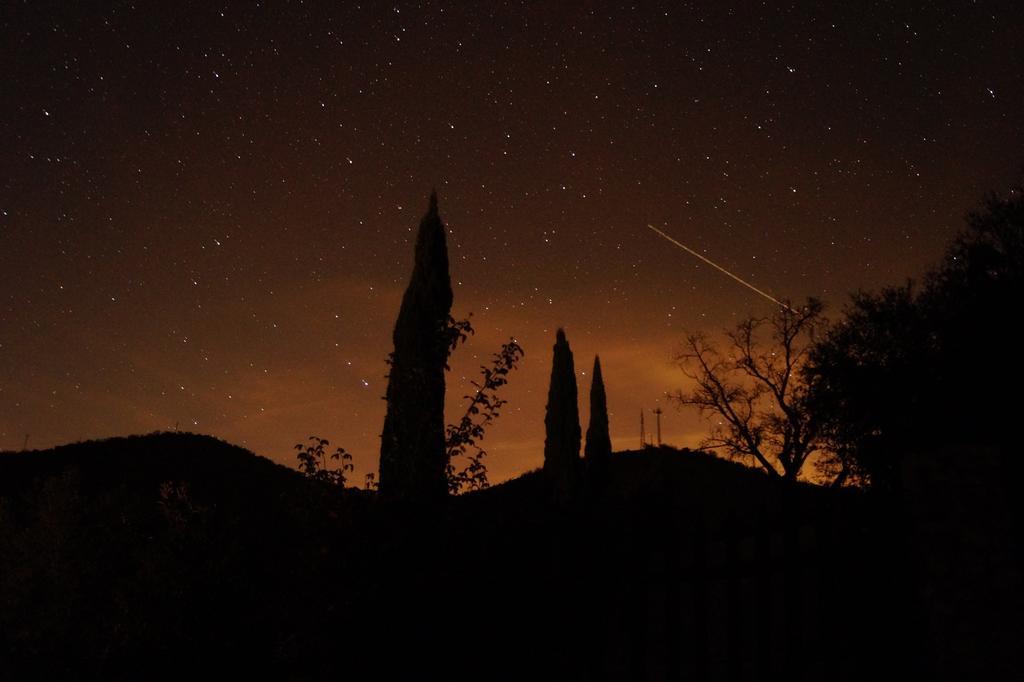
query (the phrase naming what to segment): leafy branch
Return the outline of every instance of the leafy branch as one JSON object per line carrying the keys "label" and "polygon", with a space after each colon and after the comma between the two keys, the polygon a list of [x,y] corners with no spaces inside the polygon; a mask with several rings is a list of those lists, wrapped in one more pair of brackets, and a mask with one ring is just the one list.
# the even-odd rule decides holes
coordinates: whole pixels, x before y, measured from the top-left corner
{"label": "leafy branch", "polygon": [[[328,454],[326,449],[330,444],[328,440],[315,436],[310,436],[306,444],[300,443],[295,445],[294,449],[298,450],[299,469],[308,478],[344,488],[347,478],[347,473],[354,471],[354,466],[352,462],[352,455],[340,447]],[[328,460],[340,461],[340,468],[329,467]]]}
{"label": "leafy branch", "polygon": [[[477,389],[474,394],[464,396],[469,402],[465,413],[457,424],[447,425],[446,432],[447,463],[446,468],[449,490],[451,494],[487,488],[489,484],[484,459],[487,453],[478,443],[483,439],[487,426],[499,416],[500,410],[507,401],[497,396],[497,390],[508,382],[508,376],[525,354],[523,349],[514,338],[502,346],[501,350],[492,356],[491,366],[481,366],[481,380],[470,382]],[[464,465],[460,469],[455,463],[464,460]]]}
{"label": "leafy branch", "polygon": [[[501,409],[507,401],[497,396],[497,391],[508,382],[508,376],[525,354],[522,348],[515,339],[509,339],[493,357],[490,366],[481,366],[481,380],[471,382],[476,389],[475,394],[463,396],[470,402],[460,422],[446,426],[446,474],[449,492],[455,494],[489,487],[485,458],[487,453],[480,445],[486,429],[499,415]],[[352,455],[340,447],[328,454],[329,440],[310,435],[308,443],[295,445],[300,471],[308,478],[344,488],[348,473],[353,472]],[[469,318],[459,320],[449,317],[446,334],[449,354],[475,332]],[[373,472],[366,474],[365,486],[367,490],[376,490],[379,484]],[[330,467],[329,460],[340,461],[341,467]]]}

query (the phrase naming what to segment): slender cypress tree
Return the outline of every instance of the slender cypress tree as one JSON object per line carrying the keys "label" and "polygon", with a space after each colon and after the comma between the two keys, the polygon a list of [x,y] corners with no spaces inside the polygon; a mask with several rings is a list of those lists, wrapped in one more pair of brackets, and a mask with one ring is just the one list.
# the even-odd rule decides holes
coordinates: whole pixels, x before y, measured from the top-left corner
{"label": "slender cypress tree", "polygon": [[444,407],[445,391],[445,368],[450,348],[448,327],[453,296],[450,281],[445,229],[438,213],[437,198],[435,193],[430,197],[429,209],[420,224],[415,247],[415,263],[409,284],[404,294],[393,334],[394,350],[391,356],[386,398],[387,410],[382,433],[379,486],[382,494],[413,500],[437,499],[447,495]]}
{"label": "slender cypress tree", "polygon": [[544,471],[556,497],[564,500],[574,495],[577,482],[581,433],[578,410],[577,389],[573,356],[563,330],[558,328],[554,347],[551,377],[545,419],[546,434],[544,454]]}
{"label": "slender cypress tree", "polygon": [[597,471],[606,469],[612,452],[609,430],[609,426],[605,388],[603,382],[599,357],[595,356],[590,394],[590,414],[584,453],[588,469]]}

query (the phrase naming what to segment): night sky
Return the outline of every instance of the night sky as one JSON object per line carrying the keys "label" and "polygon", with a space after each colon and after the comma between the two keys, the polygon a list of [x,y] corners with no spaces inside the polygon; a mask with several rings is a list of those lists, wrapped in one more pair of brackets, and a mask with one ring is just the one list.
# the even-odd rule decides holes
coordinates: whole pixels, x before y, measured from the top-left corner
{"label": "night sky", "polygon": [[[40,448],[77,440],[176,428],[215,435],[293,465],[292,445],[315,433],[354,452],[357,479],[377,465],[391,331],[411,267],[413,238],[433,187],[448,229],[456,318],[472,313],[477,335],[452,358],[448,420],[454,421],[477,368],[512,335],[528,353],[506,390],[508,406],[485,440],[492,481],[536,467],[542,462],[544,408],[555,329],[564,325],[576,359],[585,431],[590,364],[601,353],[615,448],[638,446],[638,415],[684,381],[670,357],[686,330],[719,330],[750,314],[768,314],[771,304],[646,229],[648,221],[776,297],[823,297],[835,318],[850,292],[920,277],[985,193],[1018,182],[1024,154],[1024,17],[1017,3],[804,3],[803,7],[675,3],[62,3],[9,2],[0,13],[0,449]],[[663,437],[675,445],[695,445],[707,427],[694,415],[666,407]]]}

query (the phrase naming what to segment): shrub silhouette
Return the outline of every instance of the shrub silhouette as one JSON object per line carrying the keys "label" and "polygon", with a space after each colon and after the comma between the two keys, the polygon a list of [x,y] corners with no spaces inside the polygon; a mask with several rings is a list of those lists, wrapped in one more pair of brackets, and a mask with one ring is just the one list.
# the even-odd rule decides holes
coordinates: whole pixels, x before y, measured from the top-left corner
{"label": "shrub silhouette", "polygon": [[[347,480],[347,473],[353,472],[352,455],[346,451],[342,447],[338,447],[328,455],[326,451],[329,441],[317,436],[310,436],[307,444],[298,443],[294,447],[298,452],[299,470],[309,479],[323,482],[343,488]],[[341,462],[339,468],[331,468],[328,464],[328,459]]]}

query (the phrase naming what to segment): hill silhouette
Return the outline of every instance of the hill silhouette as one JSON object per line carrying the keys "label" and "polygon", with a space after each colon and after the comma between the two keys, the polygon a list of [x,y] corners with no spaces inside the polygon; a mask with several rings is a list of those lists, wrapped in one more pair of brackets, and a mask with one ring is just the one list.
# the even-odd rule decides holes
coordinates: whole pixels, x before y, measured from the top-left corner
{"label": "hill silhouette", "polygon": [[273,488],[276,494],[279,486],[298,485],[303,479],[296,471],[234,445],[210,436],[180,432],[165,432],[81,442],[39,451],[0,452],[0,495],[16,495],[36,482],[75,468],[81,478],[82,492],[95,493],[121,485],[138,486],[156,485],[165,480],[193,479],[197,487],[217,486],[204,492],[224,499],[226,495],[266,492]]}
{"label": "hill silhouette", "polygon": [[[252,652],[278,650],[280,659],[287,659],[289,616],[313,618],[301,599],[313,599],[308,581],[328,579],[316,570],[321,538],[331,536],[339,516],[322,490],[293,470],[214,438],[183,433],[158,434],[78,443],[41,451],[0,454],[0,598],[0,660],[32,677],[55,679],[108,676],[127,679],[138,675],[127,663],[144,656],[166,664],[145,674],[171,676],[176,668],[193,666],[205,656],[215,661],[251,658]],[[176,655],[181,649],[190,652],[185,660]],[[344,503],[358,502],[357,496],[346,496]]]}
{"label": "hill silhouette", "polygon": [[[194,434],[164,433],[74,444],[44,451],[0,454],[1,655],[7,667],[41,679],[137,679],[140,658],[154,662],[145,677],[208,673],[207,664],[236,673],[249,665],[287,679],[363,678],[388,674],[460,677],[559,679],[768,679],[777,675],[855,679],[898,646],[899,661],[913,656],[914,643],[890,638],[904,621],[906,594],[897,545],[883,532],[885,511],[858,491],[829,491],[804,484],[790,489],[756,471],[697,452],[655,448],[612,455],[606,496],[569,505],[550,501],[538,471],[450,502],[430,513],[357,490],[339,491],[228,443]],[[891,617],[876,623],[877,610],[884,608]]]}

